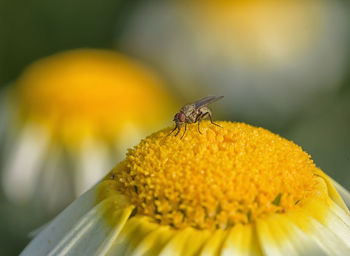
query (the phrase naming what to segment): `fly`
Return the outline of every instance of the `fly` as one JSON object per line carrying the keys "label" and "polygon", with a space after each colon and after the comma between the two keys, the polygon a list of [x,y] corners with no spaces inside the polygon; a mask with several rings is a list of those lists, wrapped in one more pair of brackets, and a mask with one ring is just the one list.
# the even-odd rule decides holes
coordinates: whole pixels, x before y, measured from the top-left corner
{"label": "fly", "polygon": [[221,126],[213,122],[212,118],[212,114],[210,110],[207,106],[208,105],[223,98],[225,96],[207,96],[193,103],[185,105],[180,110],[174,117],[173,121],[175,122],[175,127],[168,136],[172,134],[173,132],[177,130],[175,136],[177,136],[180,132],[183,124],[185,124],[185,130],[181,138],[182,139],[186,132],[187,128],[187,124],[190,124],[198,122],[198,130],[200,134],[202,134],[200,130],[200,123],[203,118],[209,118],[212,124],[221,127]]}

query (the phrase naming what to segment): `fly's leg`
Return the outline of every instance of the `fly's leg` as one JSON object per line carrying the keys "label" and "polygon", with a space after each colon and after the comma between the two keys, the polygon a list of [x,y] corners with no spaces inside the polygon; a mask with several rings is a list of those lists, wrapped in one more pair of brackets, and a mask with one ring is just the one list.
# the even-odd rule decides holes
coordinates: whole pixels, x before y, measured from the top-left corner
{"label": "fly's leg", "polygon": [[[182,139],[185,135],[187,128],[187,123],[185,123],[185,127],[184,132],[181,138],[179,139]],[[178,132],[179,134],[180,129]]]}
{"label": "fly's leg", "polygon": [[[175,128],[166,136],[170,136],[178,127],[176,125]],[[176,133],[175,137],[177,135]]]}
{"label": "fly's leg", "polygon": [[175,137],[179,135],[177,134],[179,134],[181,129],[177,127],[175,127],[179,129],[178,130],[175,135]]}
{"label": "fly's leg", "polygon": [[201,135],[202,134],[200,130],[200,126],[201,118],[199,118],[198,123],[198,131]]}
{"label": "fly's leg", "polygon": [[211,123],[221,128],[224,128],[218,124],[217,124],[213,122],[211,114],[208,112],[207,113],[209,116]]}
{"label": "fly's leg", "polygon": [[202,134],[200,130],[200,123],[203,118],[208,114],[210,113],[207,112],[206,113],[202,113],[198,116],[197,120],[198,122],[198,130],[200,134]]}

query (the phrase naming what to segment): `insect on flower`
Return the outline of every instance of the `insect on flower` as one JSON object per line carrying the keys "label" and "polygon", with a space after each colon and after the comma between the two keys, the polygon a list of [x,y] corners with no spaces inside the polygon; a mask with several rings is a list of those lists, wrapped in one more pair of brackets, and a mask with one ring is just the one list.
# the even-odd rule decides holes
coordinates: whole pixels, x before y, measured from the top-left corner
{"label": "insect on flower", "polygon": [[185,124],[185,130],[181,138],[181,140],[184,136],[186,132],[187,126],[187,124],[190,124],[198,122],[198,130],[201,135],[200,127],[200,123],[203,118],[205,118],[209,117],[211,123],[217,126],[221,127],[221,126],[213,122],[212,118],[212,114],[210,110],[207,106],[208,105],[214,102],[223,98],[225,96],[207,96],[193,103],[183,106],[180,110],[174,117],[173,122],[174,120],[176,125],[175,127],[168,136],[172,134],[176,129],[177,131],[175,135],[176,136],[177,136],[181,130],[182,125]]}

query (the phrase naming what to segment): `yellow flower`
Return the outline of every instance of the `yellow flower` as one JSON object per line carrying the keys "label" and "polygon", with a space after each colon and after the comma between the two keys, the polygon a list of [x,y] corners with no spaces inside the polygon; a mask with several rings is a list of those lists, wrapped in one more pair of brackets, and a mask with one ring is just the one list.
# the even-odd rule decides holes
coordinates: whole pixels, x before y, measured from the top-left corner
{"label": "yellow flower", "polygon": [[3,184],[8,197],[17,202],[24,202],[32,198],[41,198],[51,208],[55,208],[72,200],[72,194],[76,196],[84,192],[104,176],[116,159],[122,159],[125,150],[151,131],[170,121],[169,117],[174,113],[174,102],[164,85],[156,75],[141,64],[120,54],[108,50],[80,49],[61,53],[39,60],[28,67],[9,90],[6,96],[8,113],[7,130],[8,157],[3,164],[4,171]]}
{"label": "yellow flower", "polygon": [[74,202],[44,229],[23,251],[21,255],[205,255],[348,255],[350,251],[350,213],[334,186],[339,187],[349,199],[349,194],[319,169],[315,165],[308,154],[292,142],[282,138],[262,128],[258,128],[242,123],[218,122],[223,128],[213,126],[210,122],[202,122],[202,135],[198,133],[196,125],[189,126],[188,132],[182,140],[177,137],[169,136],[170,128],[154,133],[128,152],[126,159],[121,162],[98,184]]}

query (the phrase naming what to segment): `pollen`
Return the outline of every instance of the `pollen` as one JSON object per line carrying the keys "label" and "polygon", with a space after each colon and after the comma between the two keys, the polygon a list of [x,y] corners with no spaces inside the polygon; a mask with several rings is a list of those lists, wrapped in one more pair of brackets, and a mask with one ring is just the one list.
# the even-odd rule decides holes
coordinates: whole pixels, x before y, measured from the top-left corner
{"label": "pollen", "polygon": [[308,154],[299,146],[265,129],[255,127],[242,123],[218,122],[223,128],[215,126],[205,120],[201,125],[201,135],[197,129],[197,125],[188,125],[187,132],[183,139],[173,136],[167,136],[172,128],[168,128],[155,133],[145,139],[138,145],[128,151],[126,159],[116,166],[106,177],[100,186],[98,199],[101,200],[111,195],[114,191],[123,194],[135,208],[134,213],[147,216],[155,222],[179,229],[187,227],[193,227],[199,229],[226,229],[237,224],[249,224],[272,213],[284,214],[301,206],[311,199],[326,200],[327,190],[323,179],[316,174],[320,171],[315,165]]}

